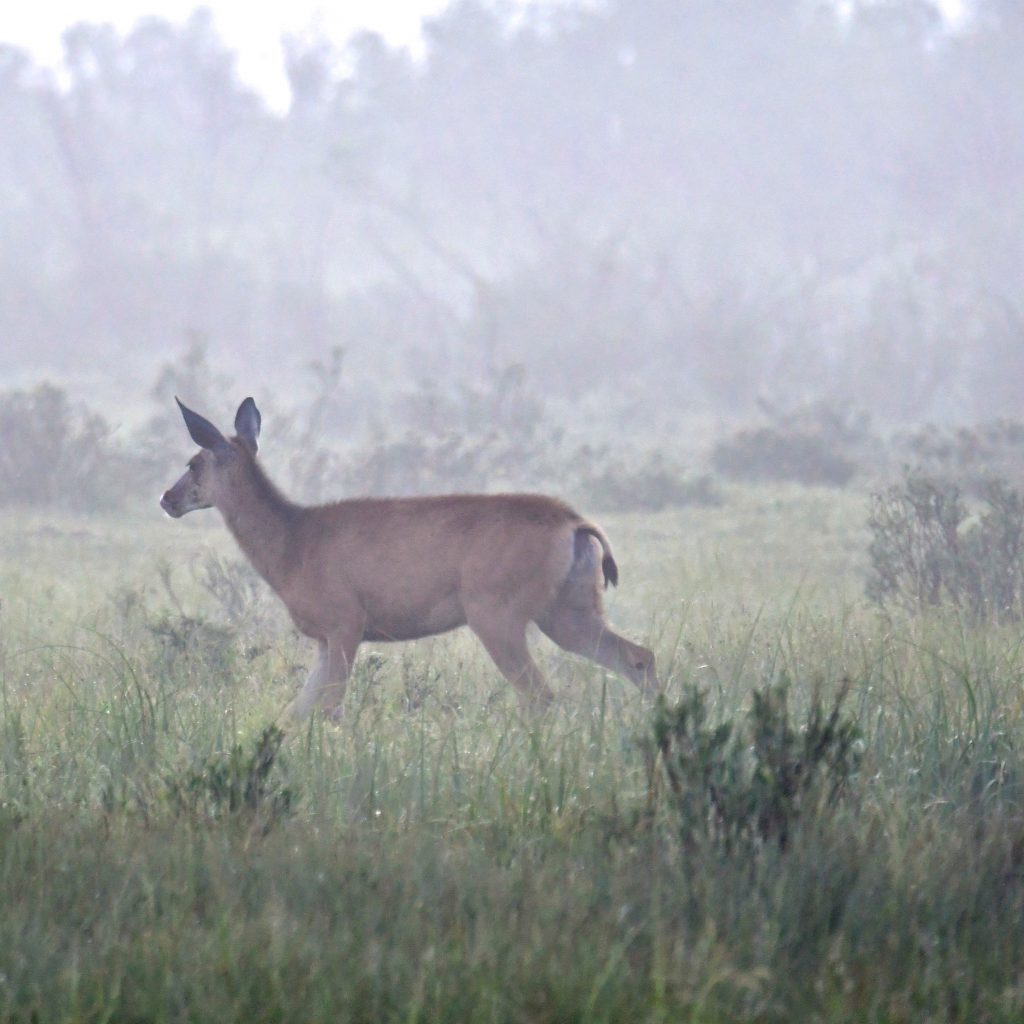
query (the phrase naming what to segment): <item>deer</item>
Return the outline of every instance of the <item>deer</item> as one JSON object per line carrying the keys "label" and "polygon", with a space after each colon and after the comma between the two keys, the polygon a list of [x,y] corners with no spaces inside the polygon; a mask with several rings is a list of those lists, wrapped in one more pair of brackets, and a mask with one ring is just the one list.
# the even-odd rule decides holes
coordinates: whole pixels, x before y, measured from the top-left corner
{"label": "deer", "polygon": [[527,709],[543,709],[554,696],[527,645],[527,629],[532,622],[558,646],[626,677],[646,695],[659,690],[653,652],[619,635],[606,622],[602,606],[602,590],[618,583],[618,566],[604,531],[558,498],[535,494],[451,494],[415,497],[355,497],[316,506],[290,501],[267,475],[257,457],[262,416],[250,396],[237,409],[232,437],[176,399],[190,437],[200,450],[188,461],[186,472],[159,498],[163,511],[173,519],[208,507],[217,509],[242,552],[284,604],[297,630],[318,642],[319,658],[289,709],[294,720],[303,720],[319,707],[331,720],[340,718],[347,684],[360,643],[415,640],[468,625]]}

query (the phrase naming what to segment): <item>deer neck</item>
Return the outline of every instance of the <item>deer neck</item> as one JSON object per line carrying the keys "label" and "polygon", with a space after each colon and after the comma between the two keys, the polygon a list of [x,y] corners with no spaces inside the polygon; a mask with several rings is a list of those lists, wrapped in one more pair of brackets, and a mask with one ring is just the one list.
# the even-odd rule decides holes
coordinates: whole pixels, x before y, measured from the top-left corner
{"label": "deer neck", "polygon": [[278,592],[282,590],[297,563],[297,521],[302,507],[286,499],[253,459],[246,466],[237,483],[217,506],[237,543],[259,574]]}

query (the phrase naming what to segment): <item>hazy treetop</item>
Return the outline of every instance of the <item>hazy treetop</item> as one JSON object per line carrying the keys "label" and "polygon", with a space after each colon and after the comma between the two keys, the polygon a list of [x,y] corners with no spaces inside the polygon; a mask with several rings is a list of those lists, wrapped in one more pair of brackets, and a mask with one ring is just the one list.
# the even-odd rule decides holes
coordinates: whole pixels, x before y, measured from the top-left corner
{"label": "hazy treetop", "polygon": [[878,0],[835,7],[811,0],[632,0],[511,19],[508,7],[463,0],[429,23],[423,62],[367,33],[338,46],[326,39],[292,40],[284,56],[294,101],[278,115],[237,79],[234,56],[201,11],[182,25],[147,19],[125,36],[103,26],[79,25],[66,34],[67,87],[59,90],[23,51],[0,47],[1,379],[60,373],[138,373],[200,334],[219,358],[273,380],[337,344],[348,347],[350,371],[383,400],[389,387],[416,377],[463,378],[522,362],[548,392],[567,401],[639,399],[646,415],[695,407],[743,412],[757,397],[843,396],[892,417],[1014,413],[1024,364],[1024,214],[1019,184],[1024,178],[1024,6],[1009,0],[982,0],[963,29],[951,34],[929,0]]}

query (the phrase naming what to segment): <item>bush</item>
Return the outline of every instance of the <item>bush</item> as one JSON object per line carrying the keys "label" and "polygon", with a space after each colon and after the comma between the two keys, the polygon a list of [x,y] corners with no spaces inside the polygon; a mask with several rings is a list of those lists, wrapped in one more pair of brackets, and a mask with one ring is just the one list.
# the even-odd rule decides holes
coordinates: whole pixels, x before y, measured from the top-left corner
{"label": "bush", "polygon": [[731,479],[765,482],[795,482],[807,485],[846,486],[877,445],[865,414],[855,412],[848,406],[836,406],[821,400],[787,412],[766,403],[761,404],[770,422],[758,428],[745,429],[715,445],[710,460],[715,471]]}
{"label": "bush", "polygon": [[586,447],[571,458],[569,467],[564,475],[566,491],[586,508],[604,512],[653,512],[689,506],[715,507],[722,504],[723,498],[708,475],[690,476],[659,452],[651,452],[628,459],[614,459],[607,450],[594,451]]}
{"label": "bush", "polygon": [[57,507],[85,511],[114,507],[122,503],[126,492],[136,487],[139,467],[111,443],[109,426],[103,418],[85,408],[73,406],[65,391],[51,384],[43,383],[28,391],[16,390],[0,393],[0,435],[4,440],[0,453],[0,506]]}
{"label": "bush", "polygon": [[[344,353],[335,347],[322,362],[309,364],[310,393],[290,408],[265,408],[275,444],[269,471],[288,493],[304,503],[331,500],[340,495],[409,495],[453,492],[548,491],[598,511],[656,511],[673,507],[720,504],[721,499],[708,476],[691,476],[661,452],[614,451],[606,446],[572,446],[519,365],[496,370],[478,384],[446,387],[427,381],[394,399],[394,417],[371,425],[364,437],[343,444],[337,435]],[[189,444],[171,396],[177,393],[215,421],[225,393],[245,393],[211,367],[205,342],[195,338],[185,352],[161,368],[151,394],[160,407],[135,437],[131,456],[112,445],[105,420],[83,408],[76,411],[63,391],[45,383],[31,392],[0,394],[0,425],[21,443],[0,454],[0,504],[63,506],[77,510],[121,507],[155,480],[165,487],[179,474],[182,454]],[[235,581],[211,578],[203,583],[218,599],[234,602]]]}
{"label": "bush", "polygon": [[524,367],[513,365],[492,373],[482,384],[445,390],[430,382],[423,382],[398,402],[399,419],[406,424],[404,428],[376,425],[367,443],[351,452],[343,481],[346,492],[369,494],[423,494],[451,491],[473,492],[519,489],[533,481],[547,481],[559,476],[562,433],[551,421],[540,398],[527,385]]}
{"label": "bush", "polygon": [[1014,420],[998,419],[969,426],[944,427],[931,424],[894,438],[894,448],[904,462],[918,467],[928,475],[961,481],[965,490],[974,495],[979,495],[991,479],[1006,479],[1015,487],[1024,487],[1024,423]]}
{"label": "bush", "polygon": [[276,823],[292,813],[295,799],[292,789],[282,784],[278,776],[279,766],[278,755],[285,735],[277,726],[266,727],[248,755],[239,743],[227,753],[212,756],[199,766],[183,773],[182,777],[167,779],[167,791],[172,807],[176,812],[199,822],[230,820],[259,825],[261,831],[266,832]]}
{"label": "bush", "polygon": [[159,560],[154,565],[155,587],[126,585],[115,592],[116,630],[127,641],[139,645],[151,661],[148,669],[167,681],[186,690],[233,687],[250,671],[252,662],[266,654],[285,621],[285,614],[250,564],[205,552],[195,555],[185,568],[187,600],[180,596],[176,581],[180,576],[167,561]]}
{"label": "bush", "polygon": [[404,400],[408,430],[379,429],[369,443],[350,452],[343,484],[348,493],[389,494],[424,494],[448,491],[544,490],[560,494],[590,509],[618,512],[653,511],[696,504],[715,505],[722,501],[708,477],[690,477],[659,452],[617,457],[606,447],[581,446],[573,450],[565,440],[564,432],[548,414],[542,399],[528,387],[524,367],[514,365],[492,374],[482,385],[445,392],[426,382]]}
{"label": "bush", "polygon": [[674,707],[660,697],[653,724],[655,760],[668,784],[668,800],[685,846],[711,842],[728,850],[748,849],[769,842],[785,848],[797,823],[821,821],[846,793],[859,764],[859,731],[855,723],[840,714],[848,689],[843,685],[827,713],[818,688],[814,690],[806,721],[798,728],[792,721],[788,705],[788,685],[785,681],[754,691],[752,705],[744,720],[710,725],[706,694],[694,685]]}
{"label": "bush", "polygon": [[868,550],[871,564],[866,593],[879,604],[892,603],[914,613],[948,602],[976,620],[1018,621],[1024,608],[1024,498],[1004,481],[992,480],[981,486],[981,510],[973,519],[956,484],[907,470],[902,482],[873,497],[868,524],[873,536]]}

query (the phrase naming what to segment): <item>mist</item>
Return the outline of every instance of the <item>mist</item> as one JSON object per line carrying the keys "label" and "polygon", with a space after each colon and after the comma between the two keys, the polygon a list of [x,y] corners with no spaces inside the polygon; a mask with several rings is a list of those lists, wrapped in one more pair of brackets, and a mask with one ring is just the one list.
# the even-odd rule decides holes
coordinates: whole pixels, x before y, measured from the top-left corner
{"label": "mist", "polygon": [[282,49],[292,100],[282,115],[239,81],[232,54],[201,10],[183,25],[146,19],[128,34],[85,23],[67,30],[62,84],[19,49],[0,47],[0,338],[0,387],[54,381],[120,424],[146,421],[158,377],[189,354],[210,364],[206,393],[222,416],[247,392],[285,408],[307,400],[310,364],[343,352],[344,367],[323,425],[345,439],[396,424],[415,428],[432,400],[438,416],[468,393],[482,395],[480,419],[460,427],[482,430],[510,373],[559,424],[606,438],[663,437],[696,419],[743,422],[767,406],[791,410],[815,403],[858,410],[879,423],[961,422],[1020,414],[1024,355],[1024,69],[1024,7],[1009,0],[979,0],[954,30],[928,0],[885,0],[836,6],[809,0],[636,0],[522,14],[481,0],[463,0],[427,23],[422,61],[368,33],[346,40],[290,38]]}

